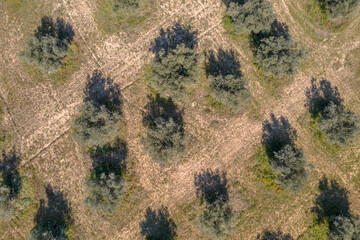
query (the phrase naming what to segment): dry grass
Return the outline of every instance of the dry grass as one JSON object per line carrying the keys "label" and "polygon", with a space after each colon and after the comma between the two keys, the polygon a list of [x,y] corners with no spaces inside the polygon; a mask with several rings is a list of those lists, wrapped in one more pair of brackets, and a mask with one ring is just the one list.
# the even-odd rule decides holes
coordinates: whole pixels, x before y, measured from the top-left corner
{"label": "dry grass", "polygon": [[[24,0],[22,5],[12,5],[1,0],[0,7],[4,12],[0,16],[0,66],[0,93],[9,109],[5,114],[4,125],[14,133],[8,147],[15,145],[22,153],[22,168],[32,168],[42,185],[48,183],[60,188],[70,202],[75,223],[75,235],[80,239],[136,239],[140,237],[139,223],[143,220],[147,206],[156,209],[162,205],[167,206],[176,224],[178,239],[206,239],[196,227],[194,217],[198,212],[194,184],[194,174],[206,168],[225,170],[230,186],[230,197],[239,214],[235,231],[229,239],[253,239],[265,229],[274,230],[278,228],[296,238],[306,231],[312,220],[309,210],[313,205],[319,179],[324,175],[338,179],[350,192],[350,201],[353,212],[360,213],[359,170],[359,151],[355,146],[344,149],[334,155],[315,138],[305,115],[305,89],[310,86],[311,77],[324,77],[337,86],[345,101],[346,105],[359,113],[360,95],[358,60],[360,17],[349,23],[339,32],[330,31],[307,16],[306,1],[288,0],[272,0],[280,21],[288,23],[291,34],[300,46],[306,47],[310,53],[307,61],[293,80],[274,89],[262,79],[253,64],[252,55],[245,40],[230,37],[225,31],[222,21],[225,7],[220,0],[155,0],[157,11],[133,29],[102,34],[97,23],[97,0],[67,0],[52,2],[41,0]],[[148,51],[151,42],[158,34],[160,29],[168,27],[177,20],[191,24],[198,32],[198,47],[200,52],[209,49],[233,49],[238,55],[244,75],[249,78],[254,104],[237,115],[222,116],[220,112],[209,110],[204,85],[178,106],[184,109],[185,131],[189,138],[186,155],[173,165],[166,168],[153,162],[142,149],[140,140],[144,133],[142,122],[142,110],[146,103],[146,96],[149,91],[146,80],[142,73],[154,55]],[[69,136],[69,129],[83,98],[83,90],[87,75],[96,69],[101,69],[121,85],[124,98],[124,119],[127,128],[125,139],[128,145],[129,177],[131,181],[125,204],[111,217],[101,216],[84,205],[85,193],[83,183],[91,168],[91,160]],[[300,195],[275,193],[256,177],[254,156],[261,139],[261,124],[271,113],[287,117],[292,125],[298,132],[298,144],[305,149],[308,162],[314,166],[309,184]],[[65,74],[61,85],[52,79],[38,74],[21,62],[16,53],[23,48],[26,37],[39,24],[41,15],[62,16],[75,30],[75,43],[79,50],[80,61]],[[13,223],[0,223],[0,235],[9,234],[10,239],[22,239],[30,231],[32,222],[30,217],[20,225]],[[43,198],[43,190],[39,190],[35,199]]]}

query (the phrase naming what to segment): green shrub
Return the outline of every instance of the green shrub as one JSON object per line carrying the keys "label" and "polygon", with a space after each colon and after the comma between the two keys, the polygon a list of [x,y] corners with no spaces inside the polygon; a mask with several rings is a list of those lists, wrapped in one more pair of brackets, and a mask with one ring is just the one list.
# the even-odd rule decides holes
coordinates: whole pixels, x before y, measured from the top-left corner
{"label": "green shrub", "polygon": [[20,55],[26,62],[30,64],[35,64],[42,72],[50,74],[57,72],[61,68],[63,59],[66,57],[68,47],[71,43],[74,34],[72,29],[70,25],[66,24],[63,20],[59,19],[54,23],[52,18],[48,17],[42,17],[42,25],[38,27],[34,34],[30,35],[26,46],[26,50],[20,53]]}
{"label": "green shrub", "polygon": [[120,134],[120,130],[119,126],[120,116],[117,112],[111,112],[103,105],[99,105],[97,106],[90,102],[85,102],[85,103],[80,110],[81,116],[75,120],[72,126],[73,131],[72,135],[81,145],[89,148],[96,147],[100,147],[113,140]]}
{"label": "green shrub", "polygon": [[331,102],[328,106],[324,108],[318,123],[319,130],[321,130],[327,137],[330,143],[341,145],[345,145],[351,143],[353,139],[357,136],[360,130],[360,118],[351,111],[345,111],[343,106],[333,103],[335,102]]}
{"label": "green shrub", "polygon": [[281,36],[282,37],[272,37],[262,39],[259,46],[256,51],[256,61],[260,67],[263,71],[265,76],[268,76],[276,78],[282,78],[286,76],[294,76],[296,73],[299,66],[305,55],[304,49],[297,49],[297,45],[290,37],[286,38]]}
{"label": "green shrub", "polygon": [[200,80],[199,76],[198,55],[195,49],[186,47],[185,44],[180,44],[174,49],[169,49],[167,54],[163,48],[159,53],[159,56],[155,59],[151,65],[152,69],[151,85],[162,97],[169,98],[178,101],[182,100],[192,91],[196,88]]}
{"label": "green shrub", "polygon": [[359,0],[314,0],[315,4],[316,4],[324,11],[329,11],[330,15],[330,18],[333,19],[340,17],[345,17],[353,13],[357,12],[359,8],[360,2]]}
{"label": "green shrub", "polygon": [[206,204],[203,213],[199,216],[200,228],[203,232],[212,237],[219,239],[224,237],[231,232],[231,228],[233,223],[233,216],[231,208],[228,203],[219,199],[214,202],[210,204]]}
{"label": "green shrub", "polygon": [[246,1],[241,1],[244,3],[235,2],[231,2],[229,6],[226,14],[230,17],[235,28],[238,34],[241,34],[245,32],[251,33],[250,32],[258,33],[262,31],[269,31],[273,22],[275,21],[276,17],[273,11],[273,6],[271,2],[263,0],[248,0]]}
{"label": "green shrub", "polygon": [[111,214],[117,208],[121,205],[121,200],[123,195],[125,182],[123,179],[120,171],[108,164],[104,164],[96,167],[92,172],[90,179],[85,183],[86,189],[89,195],[86,200],[86,204],[92,208],[92,209],[101,211],[106,214]]}
{"label": "green shrub", "polygon": [[284,187],[284,189],[290,192],[295,193],[301,190],[308,180],[308,173],[305,168],[307,164],[306,165],[306,160],[302,149],[295,149],[292,145],[287,145],[279,151],[274,153],[275,157],[270,159],[270,164],[273,171],[277,176],[276,179],[277,182]]}

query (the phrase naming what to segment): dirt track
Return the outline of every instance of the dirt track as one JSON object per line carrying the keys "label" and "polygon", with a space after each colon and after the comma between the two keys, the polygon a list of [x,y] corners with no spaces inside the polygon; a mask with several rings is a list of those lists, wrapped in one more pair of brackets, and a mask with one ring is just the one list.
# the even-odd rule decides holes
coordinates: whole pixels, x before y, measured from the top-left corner
{"label": "dirt track", "polygon": [[[198,43],[200,51],[211,48],[233,49],[238,52],[243,71],[249,75],[253,69],[248,51],[227,38],[221,22],[226,7],[218,0],[180,0],[156,1],[160,8],[156,17],[150,18],[146,24],[152,26],[130,41],[123,33],[105,36],[99,35],[94,16],[96,8],[95,1],[62,0],[57,3],[66,14],[64,18],[70,22],[74,28],[77,43],[87,57],[87,62],[63,85],[57,86],[44,82],[36,84],[27,83],[32,77],[19,71],[21,63],[13,52],[13,46],[9,46],[9,63],[5,64],[7,71],[15,71],[21,80],[14,85],[8,81],[1,83],[1,93],[9,107],[20,136],[17,143],[24,157],[23,164],[32,165],[43,182],[58,186],[64,191],[71,203],[80,239],[136,239],[139,235],[139,223],[143,218],[146,207],[158,208],[162,205],[169,207],[170,214],[175,212],[178,206],[190,203],[195,197],[194,174],[206,168],[227,170],[229,181],[239,181],[250,188],[251,184],[246,182],[242,175],[248,175],[249,168],[252,164],[249,159],[254,153],[253,146],[261,141],[261,122],[272,113],[286,117],[299,132],[299,144],[310,149],[312,144],[306,132],[298,122],[298,118],[305,113],[305,89],[309,86],[311,77],[324,77],[336,85],[346,102],[353,101],[359,103],[359,87],[354,87],[358,82],[346,82],[354,76],[344,62],[346,57],[360,46],[360,40],[353,41],[354,35],[359,29],[359,19],[353,22],[342,34],[332,34],[321,44],[316,43],[306,33],[289,10],[289,6],[297,5],[291,0],[273,0],[274,6],[280,20],[287,23],[294,38],[302,45],[306,45],[311,52],[308,59],[313,63],[299,73],[294,80],[280,91],[281,98],[276,98],[269,95],[263,85],[257,83],[253,76],[248,76],[251,81],[250,85],[255,87],[255,98],[260,104],[261,121],[255,121],[249,118],[247,113],[236,117],[219,118],[214,114],[205,114],[206,103],[200,93],[181,105],[185,110],[186,133],[194,138],[195,145],[189,148],[189,154],[186,160],[169,168],[161,168],[145,155],[139,142],[143,128],[141,124],[141,109],[145,104],[147,87],[140,77],[142,69],[154,57],[149,50],[151,41],[157,36],[160,28],[166,28],[176,21],[187,21],[199,32]],[[83,89],[87,75],[96,69],[101,69],[122,86],[124,99],[124,114],[127,124],[127,142],[130,153],[129,157],[134,164],[133,170],[142,189],[142,200],[136,204],[137,210],[131,210],[135,215],[120,213],[115,218],[105,219],[85,207],[83,201],[85,197],[83,183],[91,164],[89,158],[79,150],[68,134],[69,129],[78,107],[82,103]],[[305,211],[294,210],[287,216],[278,216],[274,222],[270,218],[265,218],[258,226],[241,233],[241,238],[252,239],[266,227],[281,227],[282,223],[287,222],[282,231],[291,233],[296,238],[304,229],[298,223]],[[314,164],[319,174],[327,173],[335,175],[341,178],[352,195],[352,200],[360,196],[346,173],[339,171],[335,163],[329,163],[323,160],[319,161],[313,156],[308,156],[308,161]],[[354,200],[352,208],[360,212],[360,202]],[[310,196],[298,196],[294,201],[304,201]],[[26,85],[25,89],[14,90],[20,83]],[[280,212],[289,211],[290,206],[282,206]],[[220,121],[215,129],[211,124],[213,120]],[[14,238],[18,238],[24,234],[12,232]],[[5,24],[10,25],[16,21],[9,19]],[[341,42],[345,35],[350,42]],[[313,179],[311,185],[317,185],[317,180]],[[340,67],[334,68],[335,63],[339,63]],[[114,229],[114,223],[121,227]],[[16,36],[15,29],[10,34]],[[24,36],[17,36],[18,40]],[[10,43],[0,42],[5,45]]]}

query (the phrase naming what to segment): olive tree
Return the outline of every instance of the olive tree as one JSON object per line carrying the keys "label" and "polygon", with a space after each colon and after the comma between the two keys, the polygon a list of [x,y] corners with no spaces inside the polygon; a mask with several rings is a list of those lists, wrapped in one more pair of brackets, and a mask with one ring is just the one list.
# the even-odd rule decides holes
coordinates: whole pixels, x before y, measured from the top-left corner
{"label": "olive tree", "polygon": [[124,190],[125,182],[122,177],[121,172],[109,165],[101,165],[95,168],[92,173],[90,178],[85,182],[86,189],[89,195],[86,200],[86,204],[95,210],[99,210],[106,214],[111,214],[115,209],[121,205],[121,201]]}
{"label": "olive tree", "polygon": [[289,37],[287,38],[282,36],[278,37],[272,36],[271,37],[262,39],[259,46],[256,51],[256,61],[259,66],[263,71],[265,76],[270,76],[276,78],[282,78],[286,76],[291,76],[295,75],[299,66],[305,55],[304,49],[298,49],[296,43]]}
{"label": "olive tree", "polygon": [[329,239],[332,240],[355,240],[360,239],[360,219],[359,217],[338,215],[340,216],[335,216],[331,217],[329,226],[330,224]]}
{"label": "olive tree", "polygon": [[345,145],[351,143],[354,138],[359,134],[360,128],[360,118],[351,111],[346,111],[342,105],[336,104],[334,102],[330,102],[326,108],[322,111],[321,116],[318,122],[318,128],[323,132],[330,142],[334,144]]}
{"label": "olive tree", "polygon": [[30,34],[26,46],[25,51],[21,52],[20,55],[27,63],[36,65],[42,72],[50,74],[55,73],[61,68],[63,59],[66,57],[68,48],[71,43],[74,33],[70,25],[65,23],[62,19],[58,19],[55,24],[52,18],[48,17],[42,17],[42,25],[38,27],[34,34]]}
{"label": "olive tree", "polygon": [[302,149],[297,149],[290,145],[287,145],[279,151],[274,153],[274,158],[270,158],[270,165],[273,171],[277,175],[276,180],[280,185],[284,187],[285,190],[295,193],[300,191],[308,180],[308,173],[306,170],[306,160]]}
{"label": "olive tree", "polygon": [[230,74],[225,76],[221,75],[215,76],[210,75],[209,78],[210,95],[216,100],[221,103],[227,108],[232,110],[232,111],[236,112],[240,109],[241,104],[240,100],[245,102],[249,99],[250,94],[246,87],[247,83],[247,78]]}
{"label": "olive tree", "polygon": [[315,0],[315,2],[319,5],[322,10],[327,11],[330,13],[330,18],[333,19],[340,17],[345,17],[351,14],[356,12],[359,8],[360,2],[359,0]]}
{"label": "olive tree", "polygon": [[250,33],[258,33],[262,31],[269,31],[273,22],[275,21],[276,17],[273,11],[273,6],[271,2],[264,0],[248,0],[243,2],[235,1],[231,2],[227,10],[227,15],[232,19],[232,23],[238,34],[241,34],[245,32]]}
{"label": "olive tree", "polygon": [[155,58],[155,59],[151,65],[152,68],[151,85],[162,97],[171,98],[175,101],[183,100],[188,93],[195,89],[199,81],[199,72],[198,59],[199,57],[196,50],[185,46],[185,44],[180,44],[174,49],[169,49],[167,53],[163,48],[159,53],[159,56]]}
{"label": "olive tree", "polygon": [[73,131],[72,136],[83,146],[90,148],[100,146],[102,146],[116,138],[120,133],[119,123],[120,119],[120,115],[116,112],[112,112],[107,108],[103,105],[95,105],[88,101],[84,104],[80,110],[81,116],[75,120],[72,126]]}

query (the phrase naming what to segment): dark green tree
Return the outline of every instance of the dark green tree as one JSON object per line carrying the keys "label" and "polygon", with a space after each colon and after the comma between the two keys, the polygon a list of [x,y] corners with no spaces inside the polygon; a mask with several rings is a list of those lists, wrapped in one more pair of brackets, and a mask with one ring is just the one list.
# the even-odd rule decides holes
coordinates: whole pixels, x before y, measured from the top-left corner
{"label": "dark green tree", "polygon": [[240,64],[235,55],[234,51],[226,51],[219,49],[216,57],[212,51],[210,51],[209,62],[206,69],[208,76],[209,81],[210,95],[217,101],[223,104],[225,108],[232,110],[233,112],[237,112],[242,104],[246,103],[249,99],[250,95],[249,90],[245,87],[247,87],[247,79],[243,75],[240,70]]}
{"label": "dark green tree", "polygon": [[305,157],[302,149],[295,149],[292,145],[287,145],[279,151],[274,153],[275,157],[270,159],[270,165],[273,171],[277,176],[276,180],[279,184],[283,186],[285,190],[294,193],[298,192],[301,190],[308,180],[308,173],[306,170],[306,166],[307,166]]}
{"label": "dark green tree", "polygon": [[351,111],[346,111],[342,105],[335,104],[334,102],[330,102],[328,106],[322,111],[321,117],[318,123],[318,127],[328,138],[329,142],[341,145],[345,145],[351,143],[354,138],[359,134],[360,128],[360,118]]}
{"label": "dark green tree", "polygon": [[158,94],[155,97],[149,96],[149,102],[145,107],[146,110],[143,117],[143,123],[146,128],[146,135],[142,141],[144,148],[153,159],[155,161],[162,163],[169,163],[178,155],[185,151],[185,140],[181,111],[178,110],[172,100],[161,98]]}
{"label": "dark green tree", "polygon": [[31,64],[35,64],[42,72],[49,74],[57,72],[61,68],[63,59],[67,56],[67,50],[73,38],[74,33],[70,25],[65,23],[62,19],[58,19],[55,24],[52,18],[48,17],[42,17],[42,25],[38,27],[34,34],[30,35],[27,43],[25,51],[21,52],[20,55],[27,63]]}
{"label": "dark green tree", "polygon": [[114,210],[120,206],[124,190],[125,182],[122,177],[121,172],[109,164],[104,164],[98,166],[93,170],[90,178],[85,182],[86,189],[89,195],[86,200],[86,204],[92,208],[92,209],[101,211],[106,214],[110,214],[114,212]]}
{"label": "dark green tree", "polygon": [[305,58],[305,53],[304,49],[298,49],[296,44],[290,37],[286,38],[282,36],[278,37],[270,36],[272,37],[262,39],[259,46],[256,51],[256,61],[259,66],[263,71],[265,76],[269,76],[275,78],[282,78],[286,76],[294,76],[301,62]]}
{"label": "dark green tree", "polygon": [[258,33],[262,31],[269,31],[273,22],[275,21],[276,17],[273,11],[273,6],[271,2],[264,0],[245,0],[243,1],[232,1],[229,6],[226,14],[230,17],[235,28],[238,34],[241,34],[245,32],[249,33],[253,32]]}
{"label": "dark green tree", "polygon": [[360,239],[360,217],[346,216],[338,215],[340,216],[333,216],[330,220],[330,224],[329,239],[332,240],[356,240]]}
{"label": "dark green tree", "polygon": [[340,17],[345,17],[351,14],[356,12],[359,8],[360,2],[359,0],[315,0],[315,3],[318,4],[323,11],[328,11],[330,14],[330,18],[333,19]]}
{"label": "dark green tree", "polygon": [[151,65],[152,68],[151,85],[162,97],[173,99],[175,101],[183,100],[188,94],[196,88],[199,82],[199,72],[198,59],[199,57],[196,50],[185,46],[185,44],[180,44],[174,49],[169,49],[167,53],[162,49]]}
{"label": "dark green tree", "polygon": [[119,123],[120,119],[120,115],[116,112],[112,112],[107,108],[103,105],[96,106],[92,103],[88,101],[84,104],[80,110],[81,116],[75,120],[72,126],[73,131],[72,135],[81,145],[89,148],[102,146],[111,141],[115,139],[120,133]]}

